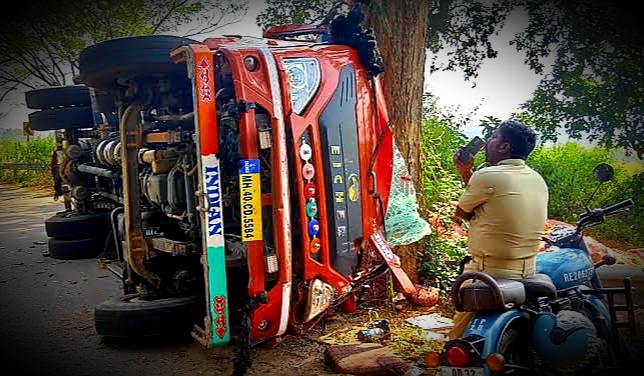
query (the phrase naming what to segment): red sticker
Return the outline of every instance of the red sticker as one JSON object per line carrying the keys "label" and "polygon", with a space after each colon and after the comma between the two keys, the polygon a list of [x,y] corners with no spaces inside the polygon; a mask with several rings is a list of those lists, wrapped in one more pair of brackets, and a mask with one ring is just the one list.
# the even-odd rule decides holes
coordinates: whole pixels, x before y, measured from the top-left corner
{"label": "red sticker", "polygon": [[202,58],[198,65],[198,76],[200,80],[199,91],[199,95],[201,103],[212,103],[214,98],[213,97],[213,93],[211,88],[210,79],[210,65],[208,61],[204,58]]}
{"label": "red sticker", "polygon": [[218,336],[223,339],[227,331],[226,302],[226,296],[218,296],[214,298],[214,310],[217,315],[215,321],[216,325],[216,329],[215,331]]}

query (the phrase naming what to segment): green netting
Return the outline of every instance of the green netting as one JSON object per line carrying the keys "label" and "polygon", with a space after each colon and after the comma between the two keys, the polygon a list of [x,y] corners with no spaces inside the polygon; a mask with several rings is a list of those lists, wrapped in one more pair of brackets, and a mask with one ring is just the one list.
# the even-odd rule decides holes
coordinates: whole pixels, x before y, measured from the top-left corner
{"label": "green netting", "polygon": [[388,242],[393,246],[404,245],[410,244],[418,241],[431,233],[431,228],[428,222],[419,215],[415,189],[407,168],[404,159],[396,146],[394,144],[394,160],[392,184],[385,221],[385,224]]}

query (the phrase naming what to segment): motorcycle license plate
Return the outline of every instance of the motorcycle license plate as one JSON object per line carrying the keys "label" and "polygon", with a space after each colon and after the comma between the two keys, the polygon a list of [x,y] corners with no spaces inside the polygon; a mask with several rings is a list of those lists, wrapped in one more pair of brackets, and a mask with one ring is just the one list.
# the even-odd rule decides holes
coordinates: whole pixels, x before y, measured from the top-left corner
{"label": "motorcycle license plate", "polygon": [[473,367],[469,368],[445,367],[441,367],[441,376],[484,376],[483,368],[477,368]]}

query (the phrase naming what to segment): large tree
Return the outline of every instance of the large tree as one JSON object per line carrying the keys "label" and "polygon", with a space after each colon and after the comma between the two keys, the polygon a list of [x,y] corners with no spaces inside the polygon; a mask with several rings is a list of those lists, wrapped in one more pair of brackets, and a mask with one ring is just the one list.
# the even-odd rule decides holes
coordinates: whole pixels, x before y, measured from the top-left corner
{"label": "large tree", "polygon": [[[421,131],[423,111],[423,102],[426,53],[424,46],[428,29],[430,10],[430,2],[426,0],[371,0],[367,21],[374,31],[386,68],[383,74],[383,84],[388,104],[388,110],[396,144],[406,162],[409,173],[413,179],[416,192],[423,192],[423,163],[421,149]],[[418,242],[404,246],[396,247],[395,251],[401,257],[402,267],[414,282],[418,282],[418,278],[420,257],[427,238]],[[427,218],[427,205],[424,195],[418,193],[417,198],[421,216]]]}
{"label": "large tree", "polygon": [[14,90],[27,88],[32,89],[45,86],[71,85],[73,77],[78,71],[78,57],[81,50],[89,45],[109,39],[127,36],[172,33],[188,37],[211,32],[226,25],[240,21],[246,15],[248,1],[225,0],[59,0],[54,2],[27,2],[23,4],[14,4],[20,17],[6,17],[0,25],[0,81],[0,103]]}

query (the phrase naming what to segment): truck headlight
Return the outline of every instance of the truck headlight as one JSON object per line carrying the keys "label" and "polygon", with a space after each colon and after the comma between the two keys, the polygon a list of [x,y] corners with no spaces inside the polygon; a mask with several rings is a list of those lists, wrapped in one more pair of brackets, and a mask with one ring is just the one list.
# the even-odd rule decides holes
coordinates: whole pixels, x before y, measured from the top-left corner
{"label": "truck headlight", "polygon": [[319,62],[313,58],[293,58],[283,60],[284,66],[287,72],[290,86],[291,99],[293,111],[299,115],[303,114],[305,108],[315,94],[319,86],[320,82],[321,74]]}

